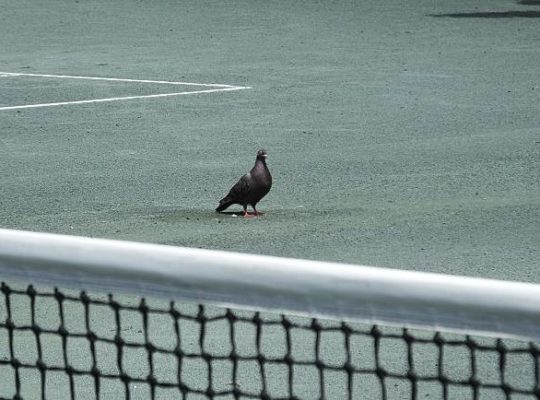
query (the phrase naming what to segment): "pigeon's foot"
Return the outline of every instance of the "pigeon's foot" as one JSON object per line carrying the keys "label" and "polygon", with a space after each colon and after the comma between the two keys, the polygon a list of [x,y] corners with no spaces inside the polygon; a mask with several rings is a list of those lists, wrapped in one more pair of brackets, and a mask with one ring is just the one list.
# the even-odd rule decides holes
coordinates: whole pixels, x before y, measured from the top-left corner
{"label": "pigeon's foot", "polygon": [[244,218],[250,218],[256,215],[254,214],[253,214],[247,211],[244,211],[244,215],[243,213]]}

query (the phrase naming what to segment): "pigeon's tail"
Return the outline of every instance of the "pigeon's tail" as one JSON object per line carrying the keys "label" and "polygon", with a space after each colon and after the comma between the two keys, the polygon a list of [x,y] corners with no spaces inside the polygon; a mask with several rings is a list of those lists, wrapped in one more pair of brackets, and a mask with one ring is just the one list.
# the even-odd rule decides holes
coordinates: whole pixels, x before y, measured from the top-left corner
{"label": "pigeon's tail", "polygon": [[224,210],[233,204],[233,202],[228,198],[226,197],[221,200],[220,201],[218,207],[216,208],[216,212],[220,212]]}

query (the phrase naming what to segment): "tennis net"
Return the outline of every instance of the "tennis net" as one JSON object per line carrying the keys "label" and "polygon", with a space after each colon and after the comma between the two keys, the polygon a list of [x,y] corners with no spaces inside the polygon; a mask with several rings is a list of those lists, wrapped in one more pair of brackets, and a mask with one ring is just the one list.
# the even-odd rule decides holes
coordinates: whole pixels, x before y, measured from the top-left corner
{"label": "tennis net", "polygon": [[370,399],[540,399],[540,289],[538,285],[239,254],[134,243],[0,230],[0,335],[0,399]]}

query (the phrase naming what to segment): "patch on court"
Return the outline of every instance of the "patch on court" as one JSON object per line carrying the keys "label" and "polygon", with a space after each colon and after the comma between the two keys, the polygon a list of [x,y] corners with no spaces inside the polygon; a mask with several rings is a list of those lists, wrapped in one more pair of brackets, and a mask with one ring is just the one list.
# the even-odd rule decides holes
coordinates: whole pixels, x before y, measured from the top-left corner
{"label": "patch on court", "polygon": [[175,81],[83,76],[0,72],[0,90],[3,94],[0,98],[0,110],[11,110],[96,103],[172,97],[184,95],[216,93],[249,89],[249,87],[212,83],[179,82]]}

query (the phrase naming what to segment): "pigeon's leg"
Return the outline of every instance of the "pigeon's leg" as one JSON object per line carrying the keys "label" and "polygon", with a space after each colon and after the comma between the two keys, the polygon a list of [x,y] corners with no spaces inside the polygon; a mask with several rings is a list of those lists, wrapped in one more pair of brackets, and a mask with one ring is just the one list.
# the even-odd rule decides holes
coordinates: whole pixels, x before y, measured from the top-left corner
{"label": "pigeon's leg", "polygon": [[243,213],[244,218],[248,218],[252,217],[252,214],[247,211],[247,205],[243,207],[244,209],[244,215]]}
{"label": "pigeon's leg", "polygon": [[257,216],[261,216],[265,214],[266,213],[257,211],[255,205],[252,205],[252,206],[254,210],[254,215]]}

